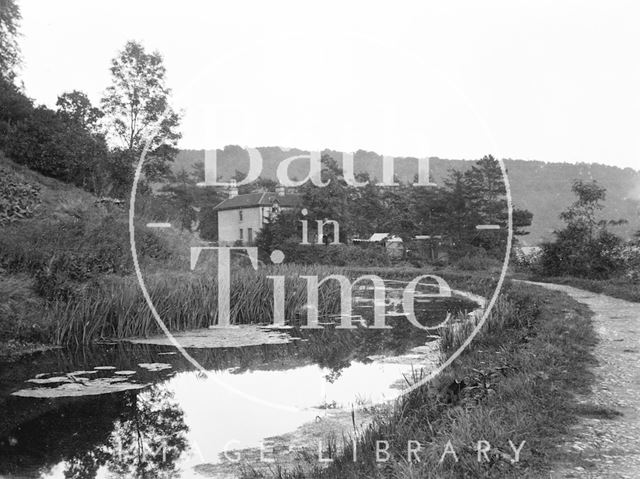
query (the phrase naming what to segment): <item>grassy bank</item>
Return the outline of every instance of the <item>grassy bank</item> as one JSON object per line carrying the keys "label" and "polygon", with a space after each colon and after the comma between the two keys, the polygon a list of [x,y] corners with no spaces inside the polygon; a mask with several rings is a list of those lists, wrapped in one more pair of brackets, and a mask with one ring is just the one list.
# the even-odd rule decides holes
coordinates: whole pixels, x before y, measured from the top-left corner
{"label": "grassy bank", "polygon": [[635,302],[640,302],[640,283],[623,277],[600,280],[571,277],[546,277],[534,275],[525,278],[531,281],[554,283],[567,285],[597,293],[604,294],[617,298]]}
{"label": "grassy bank", "polygon": [[[74,186],[46,177],[13,162],[0,154],[0,355],[30,349],[30,345],[39,347],[39,343],[55,342],[59,323],[54,313],[63,303],[71,307],[91,289],[102,283],[127,282],[133,271],[129,242],[127,205],[100,199]],[[165,231],[160,235],[144,227],[145,218],[140,217],[136,227],[140,261],[146,271],[153,272],[163,268],[188,269],[189,246],[197,242],[196,236],[173,229]],[[140,209],[145,210],[144,199],[140,199]]]}
{"label": "grassy bank", "polygon": [[[573,393],[587,390],[592,380],[588,367],[593,361],[591,352],[596,340],[587,309],[565,295],[523,285],[507,286],[486,326],[457,360],[436,380],[406,396],[389,411],[381,412],[371,426],[363,432],[357,442],[358,461],[352,462],[352,449],[348,447],[325,469],[319,468],[315,459],[310,464],[311,470],[287,472],[274,470],[275,476],[285,478],[373,478],[392,477],[415,478],[504,477],[542,477],[556,456],[556,445],[580,415],[606,415],[607,411],[585,405],[578,407],[573,401]],[[378,440],[389,441],[390,460],[377,464],[374,451]],[[460,335],[451,334],[442,341],[442,352],[446,357],[461,341]],[[409,440],[419,441],[423,449],[418,454],[420,462],[407,460],[407,444]],[[477,443],[482,439],[492,444],[486,461],[478,462]],[[517,445],[526,440],[517,463],[510,463],[514,455],[508,440]],[[448,440],[456,451],[458,462],[450,454],[440,463]],[[260,477],[261,473],[247,470],[246,477]]]}

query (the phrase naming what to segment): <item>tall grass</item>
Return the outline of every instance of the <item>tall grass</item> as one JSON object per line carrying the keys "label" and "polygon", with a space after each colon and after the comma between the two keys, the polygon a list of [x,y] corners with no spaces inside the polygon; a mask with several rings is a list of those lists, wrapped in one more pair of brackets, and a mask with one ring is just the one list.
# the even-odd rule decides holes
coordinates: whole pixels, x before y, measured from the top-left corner
{"label": "tall grass", "polygon": [[[92,283],[70,300],[53,302],[47,312],[54,326],[53,338],[56,343],[85,343],[102,338],[121,338],[154,334],[160,330],[143,296],[136,278],[111,276]],[[298,277],[304,275],[316,275],[320,277],[341,272],[326,267],[279,265],[262,268],[258,271],[248,268],[236,270],[231,275],[230,303],[231,307],[230,318],[232,324],[267,323],[273,320],[273,281],[266,277],[270,275],[285,275],[285,318],[291,322],[306,303],[306,281]],[[216,274],[197,272],[182,273],[170,272],[157,272],[145,278],[145,283],[156,310],[168,329],[175,331],[201,328],[216,324],[218,320],[218,292]],[[339,313],[339,289],[337,285],[330,284],[320,289],[319,314],[325,315]]]}
{"label": "tall grass", "polygon": [[32,279],[26,274],[6,275],[0,271],[0,341],[15,339],[22,341],[42,341],[47,336],[49,325],[43,321],[41,312],[44,301],[32,293]]}
{"label": "tall grass", "polygon": [[[482,329],[482,334],[489,335],[498,335],[505,330],[516,328],[526,330],[532,327],[532,321],[539,313],[539,305],[532,297],[524,296],[520,293],[515,293],[508,285],[498,297],[485,322]],[[470,318],[465,318],[461,321],[453,322],[440,329],[440,349],[445,356],[459,349],[477,325],[481,316],[474,316]]]}
{"label": "tall grass", "polygon": [[[86,343],[103,338],[122,338],[158,334],[160,330],[145,300],[135,277],[110,275],[93,281],[69,298],[50,302],[46,314],[51,322],[53,341],[59,344],[74,343]],[[230,320],[232,324],[270,323],[273,318],[273,282],[268,276],[281,275],[285,277],[285,319],[290,322],[296,320],[298,314],[303,313],[307,300],[306,282],[301,276],[316,276],[323,278],[331,274],[341,274],[352,278],[364,274],[377,274],[386,279],[412,279],[425,271],[381,269],[358,270],[316,265],[283,264],[263,266],[256,271],[249,267],[232,267],[230,295]],[[218,323],[218,289],[215,268],[199,268],[194,272],[155,271],[145,276],[145,284],[158,314],[170,331],[181,331],[207,327]],[[319,316],[333,315],[340,312],[340,290],[337,282],[331,282],[320,287]],[[452,287],[486,294],[493,282],[466,275],[449,275],[446,279]]]}

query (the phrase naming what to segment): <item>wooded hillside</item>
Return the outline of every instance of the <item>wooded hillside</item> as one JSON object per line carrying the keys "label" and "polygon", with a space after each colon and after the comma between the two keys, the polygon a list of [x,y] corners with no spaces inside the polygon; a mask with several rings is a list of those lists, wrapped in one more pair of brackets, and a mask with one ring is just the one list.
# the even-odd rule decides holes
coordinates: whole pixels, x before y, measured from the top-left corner
{"label": "wooded hillside", "polygon": [[[530,234],[521,238],[521,243],[533,245],[551,238],[551,232],[563,224],[557,215],[573,202],[571,186],[574,179],[596,180],[608,191],[602,216],[608,218],[625,218],[629,223],[616,228],[616,232],[625,237],[629,237],[640,228],[640,171],[597,164],[546,163],[538,161],[512,160],[505,160],[511,186],[514,205],[533,212],[533,225],[529,228]],[[247,152],[237,146],[228,146],[218,152],[218,173],[227,180],[238,172],[247,173],[249,162]],[[258,148],[264,161],[262,177],[275,180],[277,163],[288,157],[305,152],[294,148],[286,151],[278,147]],[[382,178],[381,156],[373,152],[360,150],[354,154],[355,172],[368,172],[371,178]],[[430,169],[433,181],[441,185],[451,168],[462,170],[470,167],[477,159],[455,160],[433,158]],[[181,150],[172,166],[175,173],[183,169],[191,171],[193,165],[204,160],[204,150]],[[402,181],[411,181],[417,171],[417,160],[410,158],[399,158],[396,162],[395,172]],[[292,164],[290,176],[301,178],[307,174],[306,162],[300,161]],[[326,151],[340,163],[341,155],[338,151]]]}

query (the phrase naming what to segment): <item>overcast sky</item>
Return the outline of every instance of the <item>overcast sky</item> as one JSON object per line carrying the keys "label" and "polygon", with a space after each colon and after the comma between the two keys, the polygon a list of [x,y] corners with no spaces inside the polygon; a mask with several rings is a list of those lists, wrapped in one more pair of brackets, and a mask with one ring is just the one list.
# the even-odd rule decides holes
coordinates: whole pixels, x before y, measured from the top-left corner
{"label": "overcast sky", "polygon": [[23,67],[21,77],[29,96],[52,107],[59,93],[79,88],[97,103],[109,81],[109,62],[128,39],[135,39],[164,56],[175,107],[184,111],[181,147],[201,149],[233,144],[248,146],[285,146],[309,149],[372,150],[383,154],[475,159],[489,153],[506,157],[547,161],[596,162],[640,169],[640,3],[632,1],[500,1],[422,2],[322,1],[151,1],[21,0]]}

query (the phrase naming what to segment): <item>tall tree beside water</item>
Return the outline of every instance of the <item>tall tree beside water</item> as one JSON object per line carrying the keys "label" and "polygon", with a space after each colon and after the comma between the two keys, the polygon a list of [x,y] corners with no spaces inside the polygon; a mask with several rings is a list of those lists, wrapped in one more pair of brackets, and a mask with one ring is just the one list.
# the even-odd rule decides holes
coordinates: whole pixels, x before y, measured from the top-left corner
{"label": "tall tree beside water", "polygon": [[169,165],[174,159],[178,151],[176,145],[181,135],[178,131],[181,116],[174,111],[170,104],[171,91],[166,85],[166,71],[162,56],[157,52],[148,53],[140,43],[129,40],[121,52],[112,60],[111,71],[111,84],[106,90],[102,105],[111,134],[119,143],[120,151],[130,166],[138,160],[145,147],[147,147],[147,154],[143,171],[147,180],[154,181],[164,178],[169,174]]}

